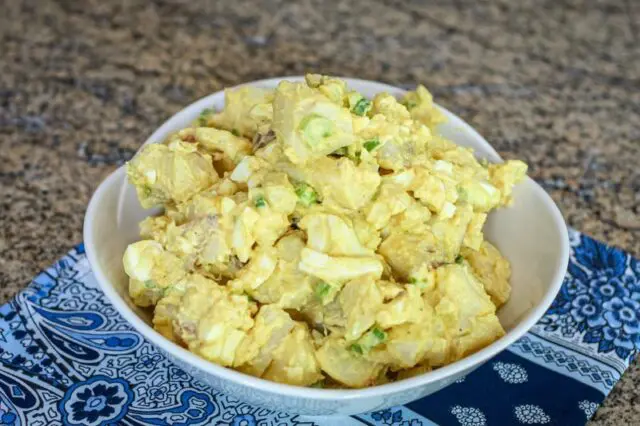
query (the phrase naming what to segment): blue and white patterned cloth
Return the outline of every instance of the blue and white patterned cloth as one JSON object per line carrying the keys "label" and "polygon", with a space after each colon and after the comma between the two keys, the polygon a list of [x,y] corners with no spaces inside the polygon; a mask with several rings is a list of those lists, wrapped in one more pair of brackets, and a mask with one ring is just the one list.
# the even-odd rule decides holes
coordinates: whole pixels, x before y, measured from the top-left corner
{"label": "blue and white patterned cloth", "polygon": [[0,425],[52,426],[57,425],[109,426],[118,425],[382,425],[458,425],[469,426],[521,424],[582,425],[589,419],[640,349],[640,261],[573,231],[570,235],[572,251],[568,274],[560,293],[545,316],[531,331],[505,351],[465,378],[437,393],[407,405],[356,416],[337,418],[309,418],[257,408],[201,384],[172,364],[128,325],[117,313],[97,286],[81,245],[40,275],[10,303],[0,307]]}

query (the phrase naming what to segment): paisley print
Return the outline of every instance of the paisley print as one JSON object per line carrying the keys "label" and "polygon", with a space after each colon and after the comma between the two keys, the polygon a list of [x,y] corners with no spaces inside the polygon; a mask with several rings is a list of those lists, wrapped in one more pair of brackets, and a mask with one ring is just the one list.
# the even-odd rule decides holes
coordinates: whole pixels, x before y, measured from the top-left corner
{"label": "paisley print", "polygon": [[[0,307],[0,425],[69,426],[146,425],[322,425],[345,424],[424,426],[438,424],[482,425],[491,424],[581,424],[593,415],[598,405],[640,349],[640,261],[572,230],[570,237],[572,252],[568,273],[561,291],[546,314],[533,330],[489,363],[455,381],[454,385],[409,404],[349,417],[305,417],[280,412],[267,400],[266,408],[253,406],[203,385],[146,341],[121,318],[98,288],[81,245],[41,274],[11,302]],[[384,408],[397,402],[390,397],[378,405]],[[504,404],[503,398],[487,398],[493,392],[509,396]],[[539,392],[546,385],[548,392]]]}

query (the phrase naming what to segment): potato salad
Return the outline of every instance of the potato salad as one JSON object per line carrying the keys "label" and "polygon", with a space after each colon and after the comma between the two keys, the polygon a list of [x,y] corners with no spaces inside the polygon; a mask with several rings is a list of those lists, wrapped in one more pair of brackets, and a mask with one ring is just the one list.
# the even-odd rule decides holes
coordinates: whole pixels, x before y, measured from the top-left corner
{"label": "potato salad", "polygon": [[275,90],[247,87],[226,91],[224,110],[205,109],[192,125],[170,135],[164,143],[146,145],[127,165],[128,179],[135,187],[142,207],[163,207],[163,213],[140,222],[141,240],[128,246],[123,259],[133,303],[153,311],[153,326],[159,333],[211,362],[268,380],[300,386],[362,388],[414,376],[454,362],[490,344],[505,333],[495,311],[510,298],[510,265],[497,249],[483,238],[483,226],[490,210],[510,205],[513,186],[524,178],[528,166],[517,160],[493,165],[476,159],[472,151],[440,136],[437,128],[445,120],[423,85],[399,99],[383,92],[370,99],[349,88],[343,80],[309,73],[305,82],[282,81]]}

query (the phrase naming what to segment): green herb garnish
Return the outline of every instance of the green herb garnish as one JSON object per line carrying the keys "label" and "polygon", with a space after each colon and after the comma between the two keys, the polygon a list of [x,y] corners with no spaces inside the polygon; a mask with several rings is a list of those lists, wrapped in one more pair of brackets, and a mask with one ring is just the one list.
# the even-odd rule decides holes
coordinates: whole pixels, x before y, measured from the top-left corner
{"label": "green herb garnish", "polygon": [[462,255],[458,255],[455,260],[455,263],[460,264],[462,264],[464,260],[463,256]]}
{"label": "green herb garnish", "polygon": [[237,137],[241,136],[240,135],[239,131],[237,129],[233,128],[231,131],[232,135],[236,136]]}

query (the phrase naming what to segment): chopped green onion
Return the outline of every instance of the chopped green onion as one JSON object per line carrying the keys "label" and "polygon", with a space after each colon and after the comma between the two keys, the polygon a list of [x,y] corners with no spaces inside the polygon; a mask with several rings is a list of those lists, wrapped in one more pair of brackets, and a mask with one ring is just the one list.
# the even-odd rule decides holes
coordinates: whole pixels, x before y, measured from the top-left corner
{"label": "chopped green onion", "polygon": [[358,341],[358,343],[364,352],[368,352],[373,348],[378,345],[384,342],[387,338],[387,333],[375,326],[372,330],[364,334]]}
{"label": "chopped green onion", "polygon": [[145,288],[149,288],[149,289],[157,287],[155,281],[151,280],[147,280],[143,282],[145,283],[144,284]]}
{"label": "chopped green onion", "polygon": [[315,113],[304,117],[300,123],[299,128],[302,133],[303,133],[306,144],[312,145],[322,141],[322,139],[329,137],[333,133],[334,125],[332,121],[325,117]]}
{"label": "chopped green onion", "polygon": [[466,189],[460,186],[458,186],[457,189],[458,197],[460,201],[467,201],[469,195]]}
{"label": "chopped green onion", "polygon": [[381,344],[387,340],[387,333],[383,331],[383,330],[376,326],[366,333],[355,343],[350,346],[351,350],[360,354],[366,354],[375,347]]}
{"label": "chopped green onion", "polygon": [[259,196],[255,199],[254,203],[257,208],[265,207],[266,206],[266,202],[264,198],[265,197]]}
{"label": "chopped green onion", "polygon": [[233,128],[231,131],[232,135],[236,136],[237,137],[241,136],[240,135],[239,131],[237,129]]}
{"label": "chopped green onion", "polygon": [[296,195],[298,196],[300,202],[307,207],[318,202],[317,198],[317,194],[314,189],[310,186],[304,183],[298,183],[295,188]]}
{"label": "chopped green onion", "polygon": [[201,112],[199,116],[198,123],[201,126],[206,126],[208,121],[208,115],[209,115],[215,111],[211,108],[206,108],[201,111]]}
{"label": "chopped green onion", "polygon": [[370,152],[380,145],[380,142],[378,138],[373,138],[375,139],[368,140],[364,142],[363,146],[366,150]]}
{"label": "chopped green onion", "polygon": [[359,344],[355,343],[349,346],[349,350],[360,355],[362,355],[364,352],[362,346]]}
{"label": "chopped green onion", "polygon": [[371,101],[365,98],[362,98],[353,106],[352,111],[353,113],[359,116],[364,116],[371,108]]}
{"label": "chopped green onion", "polygon": [[414,101],[407,100],[402,102],[402,104],[409,110],[410,110],[416,107],[417,105],[418,104]]}
{"label": "chopped green onion", "polygon": [[316,296],[321,300],[321,301],[325,299],[329,294],[331,290],[331,285],[325,282],[321,282],[316,286],[315,291]]}
{"label": "chopped green onion", "polygon": [[424,280],[419,279],[414,277],[411,277],[408,281],[408,283],[412,285],[416,285],[418,288],[423,289],[427,287],[428,286],[428,282]]}
{"label": "chopped green onion", "polygon": [[462,255],[458,255],[455,260],[455,263],[460,264],[462,264],[464,259]]}
{"label": "chopped green onion", "polygon": [[385,332],[376,327],[375,326],[372,330],[373,335],[378,339],[381,341],[387,340],[386,339],[387,336]]}

